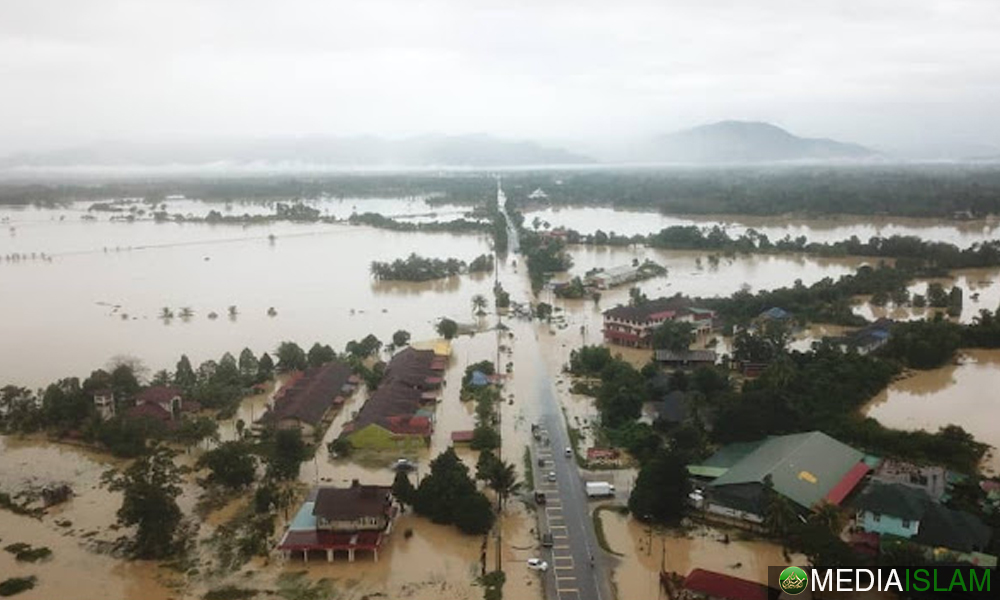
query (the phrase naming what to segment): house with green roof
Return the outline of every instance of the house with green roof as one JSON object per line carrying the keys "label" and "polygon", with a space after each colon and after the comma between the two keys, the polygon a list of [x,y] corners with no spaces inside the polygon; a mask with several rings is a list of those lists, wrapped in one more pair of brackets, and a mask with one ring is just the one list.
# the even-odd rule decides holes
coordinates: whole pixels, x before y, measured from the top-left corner
{"label": "house with green roof", "polygon": [[757,523],[763,523],[766,487],[790,500],[799,511],[805,513],[824,503],[839,504],[858,484],[871,468],[864,461],[864,454],[818,431],[769,438],[755,442],[726,446],[702,464],[688,466],[689,473],[704,484],[704,499],[702,507],[708,512]]}
{"label": "house with green roof", "polygon": [[855,511],[855,524],[867,532],[879,534],[881,541],[905,540],[925,548],[929,558],[936,559],[944,557],[950,561],[968,562],[982,566],[996,566],[997,558],[981,553],[989,546],[992,530],[976,516],[965,512],[950,509],[935,501],[923,489],[903,484],[871,481],[851,503]]}

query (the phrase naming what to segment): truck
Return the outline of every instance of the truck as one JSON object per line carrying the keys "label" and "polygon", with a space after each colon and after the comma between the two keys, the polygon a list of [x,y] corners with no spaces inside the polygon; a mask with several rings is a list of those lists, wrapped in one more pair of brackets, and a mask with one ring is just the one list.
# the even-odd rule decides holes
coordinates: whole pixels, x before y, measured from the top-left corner
{"label": "truck", "polygon": [[589,498],[593,498],[613,496],[615,492],[615,486],[607,482],[599,482],[586,482],[586,493]]}

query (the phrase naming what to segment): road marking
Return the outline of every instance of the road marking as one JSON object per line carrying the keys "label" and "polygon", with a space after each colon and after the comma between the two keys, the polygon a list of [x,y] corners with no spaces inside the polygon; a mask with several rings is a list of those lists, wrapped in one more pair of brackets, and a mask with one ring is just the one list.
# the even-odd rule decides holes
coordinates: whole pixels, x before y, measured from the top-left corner
{"label": "road marking", "polygon": [[555,565],[555,569],[573,569],[574,562],[572,556],[553,556],[553,564]]}
{"label": "road marking", "polygon": [[[556,545],[552,548],[554,548],[554,550],[564,550],[569,549],[572,547],[568,545]],[[567,537],[568,540],[568,536],[564,536]]]}
{"label": "road marking", "polygon": [[561,514],[562,512],[562,507],[552,506],[547,506],[545,509],[546,514],[557,513]]}

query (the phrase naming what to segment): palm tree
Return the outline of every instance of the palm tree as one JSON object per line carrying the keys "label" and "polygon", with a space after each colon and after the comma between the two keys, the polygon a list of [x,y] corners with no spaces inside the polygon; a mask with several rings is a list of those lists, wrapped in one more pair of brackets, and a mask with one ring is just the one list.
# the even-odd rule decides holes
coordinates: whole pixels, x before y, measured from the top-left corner
{"label": "palm tree", "polygon": [[238,314],[238,310],[236,305],[232,305],[228,307],[228,314],[231,319],[235,319],[236,318]]}
{"label": "palm tree", "polygon": [[473,311],[477,316],[483,316],[485,313],[485,309],[488,304],[488,300],[483,294],[477,294],[472,297],[472,301]]}
{"label": "palm tree", "polygon": [[174,314],[172,310],[168,307],[163,307],[160,314],[160,318],[164,320],[169,320],[173,318]]}
{"label": "palm tree", "polygon": [[194,314],[192,307],[183,307],[180,311],[180,317],[184,320],[188,320],[192,318]]}
{"label": "palm tree", "polygon": [[497,495],[500,501],[501,511],[508,497],[521,489],[522,483],[517,480],[517,476],[514,465],[506,462],[501,461],[497,463],[495,467],[490,474],[488,485]]}

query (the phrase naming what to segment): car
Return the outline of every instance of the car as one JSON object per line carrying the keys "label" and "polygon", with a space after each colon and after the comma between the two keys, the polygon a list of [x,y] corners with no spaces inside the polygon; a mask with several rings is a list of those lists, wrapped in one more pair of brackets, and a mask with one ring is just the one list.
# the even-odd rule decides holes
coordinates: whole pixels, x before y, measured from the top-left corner
{"label": "car", "polygon": [[545,532],[547,533],[543,533],[541,540],[542,540],[542,546],[547,548],[551,548],[554,544],[553,535],[549,532]]}
{"label": "car", "polygon": [[410,471],[416,468],[416,464],[405,458],[400,458],[396,460],[392,468],[397,471]]}
{"label": "car", "polygon": [[564,453],[566,457],[572,457],[573,455],[573,453],[572,448],[568,447],[566,447]]}
{"label": "car", "polygon": [[541,505],[546,504],[547,500],[544,492],[537,491],[534,493],[534,497],[536,504]]}
{"label": "car", "polygon": [[548,563],[542,559],[536,558],[529,558],[527,561],[527,567],[530,569],[545,572],[548,568]]}
{"label": "car", "polygon": [[555,482],[557,478],[556,474],[554,471],[550,471],[547,476],[547,480],[550,482]]}
{"label": "car", "polygon": [[544,467],[546,463],[546,460],[543,458],[539,457],[537,460],[538,467],[539,466]]}

